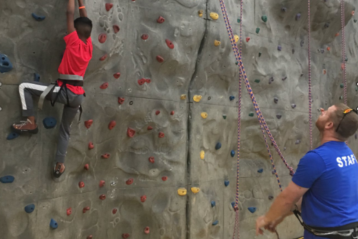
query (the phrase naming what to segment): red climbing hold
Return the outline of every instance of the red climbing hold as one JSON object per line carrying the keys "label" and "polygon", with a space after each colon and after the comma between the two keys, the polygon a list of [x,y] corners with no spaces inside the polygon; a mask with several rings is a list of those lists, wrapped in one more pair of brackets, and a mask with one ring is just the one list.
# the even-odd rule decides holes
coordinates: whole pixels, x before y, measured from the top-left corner
{"label": "red climbing hold", "polygon": [[93,239],[93,237],[94,236],[90,235],[86,238],[89,239]]}
{"label": "red climbing hold", "polygon": [[149,84],[151,81],[150,79],[144,79],[145,82]]}
{"label": "red climbing hold", "polygon": [[125,239],[129,238],[130,235],[127,233],[123,234],[122,233],[122,238]]}
{"label": "red climbing hold", "polygon": [[148,126],[147,129],[148,130],[152,130],[154,128],[152,126]]}
{"label": "red climbing hold", "polygon": [[85,164],[84,168],[85,170],[89,170],[89,164]]}
{"label": "red climbing hold", "polygon": [[86,206],[88,207],[84,207],[83,209],[83,213],[86,213],[86,211],[90,210],[90,207]]}
{"label": "red climbing hold", "polygon": [[159,138],[163,138],[165,136],[163,132],[160,132],[158,136]]}
{"label": "red climbing hold", "polygon": [[167,45],[170,49],[174,49],[174,44],[169,40],[167,39],[165,40]]}
{"label": "red climbing hold", "polygon": [[98,36],[98,40],[100,43],[104,43],[106,40],[107,39],[107,35],[104,33],[103,33]]}
{"label": "red climbing hold", "polygon": [[115,76],[113,77],[117,79],[122,75],[119,73],[120,72],[116,73],[112,76]]}
{"label": "red climbing hold", "polygon": [[105,89],[108,88],[108,83],[107,82],[103,83],[100,87],[101,89]]}
{"label": "red climbing hold", "polygon": [[113,120],[109,123],[108,128],[110,130],[112,130],[116,125],[116,121]]}
{"label": "red climbing hold", "polygon": [[113,25],[113,30],[115,34],[119,32],[120,31],[120,27],[117,25]]}
{"label": "red climbing hold", "polygon": [[149,34],[142,34],[141,39],[143,40],[147,40],[149,36],[147,35]]}
{"label": "red climbing hold", "polygon": [[171,111],[170,114],[173,115],[174,115],[174,111]]}
{"label": "red climbing hold", "polygon": [[158,110],[154,113],[157,115],[161,114],[160,113],[160,111]]}
{"label": "red climbing hold", "polygon": [[169,178],[167,176],[163,176],[162,179],[164,181],[165,181]]}
{"label": "red climbing hold", "polygon": [[101,156],[103,159],[108,159],[110,156],[110,154],[108,153],[106,153]]}
{"label": "red climbing hold", "polygon": [[158,55],[159,56],[156,56],[157,61],[161,63],[164,61],[164,58]]}
{"label": "red climbing hold", "polygon": [[93,120],[91,119],[86,121],[85,122],[85,126],[88,130],[90,128],[93,122]]}
{"label": "red climbing hold", "polygon": [[84,182],[80,181],[82,182],[79,182],[79,187],[81,188],[85,187],[85,186]]}
{"label": "red climbing hold", "polygon": [[113,4],[111,3],[106,3],[105,5],[106,11],[109,11],[113,6]]}
{"label": "red climbing hold", "polygon": [[93,149],[94,147],[93,143],[91,142],[89,142],[88,147],[89,149]]}
{"label": "red climbing hold", "polygon": [[142,195],[144,196],[141,196],[141,202],[145,203],[143,202],[145,202],[147,198],[146,195]]}
{"label": "red climbing hold", "polygon": [[99,187],[103,187],[105,185],[105,181],[104,180],[100,180]]}
{"label": "red climbing hold", "polygon": [[150,163],[154,163],[155,162],[155,158],[153,157],[149,157],[148,159]]}
{"label": "red climbing hold", "polygon": [[104,61],[107,57],[109,55],[106,54],[104,55],[100,58],[100,61]]}
{"label": "red climbing hold", "polygon": [[250,41],[250,37],[247,37],[246,40],[246,42],[249,42]]}
{"label": "red climbing hold", "polygon": [[115,207],[112,211],[112,214],[116,214],[117,213],[117,209]]}
{"label": "red climbing hold", "polygon": [[125,100],[125,98],[119,97],[118,98],[118,102],[119,104],[123,104]]}
{"label": "red climbing hold", "polygon": [[134,129],[130,128],[129,129],[128,127],[127,132],[128,137],[132,138],[135,134],[136,133]]}
{"label": "red climbing hold", "polygon": [[158,23],[163,23],[165,20],[161,15],[157,20]]}
{"label": "red climbing hold", "polygon": [[71,207],[67,209],[66,212],[67,216],[70,216],[72,212],[72,208]]}
{"label": "red climbing hold", "polygon": [[127,180],[126,183],[127,185],[131,185],[133,183],[133,179],[131,178]]}
{"label": "red climbing hold", "polygon": [[145,83],[145,79],[141,78],[143,79],[139,79],[138,82],[139,85],[143,85]]}
{"label": "red climbing hold", "polygon": [[144,230],[145,235],[146,234],[149,234],[150,232],[150,228],[148,227],[147,226]]}
{"label": "red climbing hold", "polygon": [[100,195],[99,199],[101,200],[105,200],[106,199],[106,195],[102,194],[103,195]]}

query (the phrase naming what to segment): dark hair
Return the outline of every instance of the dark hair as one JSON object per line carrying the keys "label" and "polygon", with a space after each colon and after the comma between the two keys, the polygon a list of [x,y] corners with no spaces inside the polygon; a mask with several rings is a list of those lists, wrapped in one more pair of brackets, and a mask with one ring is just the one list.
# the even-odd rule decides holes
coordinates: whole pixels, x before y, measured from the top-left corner
{"label": "dark hair", "polygon": [[334,105],[336,108],[335,113],[334,111],[331,115],[331,119],[333,122],[336,129],[336,133],[343,139],[347,139],[351,136],[357,131],[358,127],[358,115],[353,110],[347,113],[344,113],[345,109],[346,110],[351,108],[342,103],[339,103]]}
{"label": "dark hair", "polygon": [[90,37],[92,29],[92,22],[89,18],[85,17],[80,17],[76,19],[75,18],[74,25],[78,34],[81,36],[88,38]]}

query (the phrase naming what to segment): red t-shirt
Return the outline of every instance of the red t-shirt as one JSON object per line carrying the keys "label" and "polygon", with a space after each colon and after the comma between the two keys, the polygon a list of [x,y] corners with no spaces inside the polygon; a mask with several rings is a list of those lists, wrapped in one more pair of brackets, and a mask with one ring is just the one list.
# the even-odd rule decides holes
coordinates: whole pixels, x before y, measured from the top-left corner
{"label": "red t-shirt", "polygon": [[[83,77],[87,68],[88,64],[92,57],[92,53],[93,47],[91,37],[87,38],[87,43],[85,43],[78,37],[77,30],[63,37],[66,43],[66,48],[60,65],[57,71],[61,74],[78,75]],[[85,92],[81,86],[73,86],[67,84],[67,88],[73,92],[73,93],[81,95]],[[60,87],[64,83],[59,80],[57,82]]]}

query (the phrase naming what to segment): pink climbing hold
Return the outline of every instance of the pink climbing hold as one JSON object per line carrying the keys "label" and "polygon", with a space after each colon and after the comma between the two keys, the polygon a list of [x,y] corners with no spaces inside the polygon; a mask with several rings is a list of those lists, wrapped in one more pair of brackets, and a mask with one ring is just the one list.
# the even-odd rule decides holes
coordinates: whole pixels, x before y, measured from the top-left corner
{"label": "pink climbing hold", "polygon": [[164,58],[158,55],[159,56],[156,56],[157,61],[161,63],[164,61]]}
{"label": "pink climbing hold", "polygon": [[119,97],[118,98],[118,102],[119,104],[123,104],[125,100],[125,98]]}
{"label": "pink climbing hold", "polygon": [[149,234],[150,232],[150,228],[148,227],[147,226],[144,230],[145,235],[146,234]]}
{"label": "pink climbing hold", "polygon": [[133,183],[133,179],[131,178],[127,180],[126,183],[127,185],[131,185]]}
{"label": "pink climbing hold", "polygon": [[98,36],[98,40],[100,43],[104,43],[106,40],[107,39],[107,35],[104,33],[103,33]]}
{"label": "pink climbing hold", "polygon": [[115,76],[113,77],[117,79],[122,75],[119,73],[120,72],[116,73],[112,76]]}
{"label": "pink climbing hold", "polygon": [[147,129],[148,130],[152,130],[154,128],[152,126],[148,126]]}
{"label": "pink climbing hold", "polygon": [[94,147],[93,143],[91,142],[89,142],[88,147],[88,149],[93,149]]}
{"label": "pink climbing hold", "polygon": [[163,23],[165,20],[161,15],[157,20],[158,23]]}
{"label": "pink climbing hold", "polygon": [[129,238],[130,235],[127,233],[123,234],[122,233],[122,238],[125,239]]}
{"label": "pink climbing hold", "polygon": [[160,132],[158,136],[159,138],[163,138],[165,136],[163,132]]}
{"label": "pink climbing hold", "polygon": [[161,114],[160,113],[160,111],[158,110],[154,113],[157,115]]}
{"label": "pink climbing hold", "polygon": [[148,159],[150,163],[154,163],[155,162],[155,158],[153,157],[149,157]]}
{"label": "pink climbing hold", "polygon": [[109,11],[113,6],[113,4],[111,3],[106,3],[105,5],[106,11]]}
{"label": "pink climbing hold", "polygon": [[101,200],[105,200],[106,199],[106,195],[102,194],[103,195],[100,195],[99,199]]}
{"label": "pink climbing hold", "polygon": [[102,89],[107,89],[108,87],[108,83],[107,82],[103,83],[100,87]]}
{"label": "pink climbing hold", "polygon": [[130,128],[129,129],[128,127],[127,132],[128,137],[132,138],[135,134],[136,132],[134,129]]}
{"label": "pink climbing hold", "polygon": [[113,25],[113,30],[115,34],[119,32],[120,31],[120,27],[117,25]]}
{"label": "pink climbing hold", "polygon": [[91,119],[86,121],[85,122],[85,126],[88,130],[90,128],[93,122],[93,120]]}
{"label": "pink climbing hold", "polygon": [[174,111],[172,111],[171,110],[170,115],[174,115]]}
{"label": "pink climbing hold", "polygon": [[84,207],[83,209],[83,213],[85,213],[90,210],[90,207],[86,206],[88,207]]}
{"label": "pink climbing hold", "polygon": [[108,128],[110,130],[112,130],[116,125],[116,121],[113,120],[109,123]]}
{"label": "pink climbing hold", "polygon": [[149,34],[142,34],[141,39],[143,40],[147,40],[149,36],[147,35]]}
{"label": "pink climbing hold", "polygon": [[117,209],[115,207],[112,211],[112,214],[116,214],[117,213]]}
{"label": "pink climbing hold", "polygon": [[84,168],[85,170],[89,170],[89,164],[85,164]]}
{"label": "pink climbing hold", "polygon": [[148,196],[145,195],[141,196],[141,202],[145,203],[144,202],[146,201],[147,197]]}
{"label": "pink climbing hold", "polygon": [[72,208],[71,207],[67,209],[66,212],[67,216],[70,216],[72,212]]}
{"label": "pink climbing hold", "polygon": [[79,182],[79,187],[81,188],[85,187],[85,186],[84,182],[80,181],[82,182]]}
{"label": "pink climbing hold", "polygon": [[163,176],[162,179],[164,181],[165,181],[169,178],[167,176]]}
{"label": "pink climbing hold", "polygon": [[246,42],[249,42],[250,41],[250,37],[247,37],[246,40]]}
{"label": "pink climbing hold", "polygon": [[165,40],[167,45],[170,49],[174,49],[174,44],[169,40],[167,39]]}
{"label": "pink climbing hold", "polygon": [[99,187],[103,187],[105,185],[105,181],[104,180],[100,180]]}
{"label": "pink climbing hold", "polygon": [[104,61],[107,57],[109,55],[106,54],[104,55],[100,58],[100,61]]}
{"label": "pink climbing hold", "polygon": [[100,156],[104,159],[108,159],[110,156],[110,154],[108,153],[106,153]]}

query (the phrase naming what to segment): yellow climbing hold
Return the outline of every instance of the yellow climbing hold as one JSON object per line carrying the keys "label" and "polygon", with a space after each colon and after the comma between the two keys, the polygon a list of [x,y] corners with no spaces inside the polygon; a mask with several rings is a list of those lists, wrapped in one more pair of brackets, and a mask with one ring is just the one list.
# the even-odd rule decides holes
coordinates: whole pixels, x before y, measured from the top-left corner
{"label": "yellow climbing hold", "polygon": [[239,36],[238,35],[234,35],[235,42],[236,44],[239,40]]}
{"label": "yellow climbing hold", "polygon": [[202,150],[200,153],[200,158],[203,159],[205,158],[205,152]]}
{"label": "yellow climbing hold", "polygon": [[198,13],[199,17],[202,17],[203,15],[203,10],[199,10]]}
{"label": "yellow climbing hold", "polygon": [[222,43],[219,41],[215,40],[214,43],[215,46],[218,46]]}
{"label": "yellow climbing hold", "polygon": [[201,95],[194,95],[193,100],[196,102],[201,102],[199,101],[203,98],[202,97]]}
{"label": "yellow climbing hold", "polygon": [[208,116],[209,115],[205,112],[202,112],[201,115],[202,118],[206,119]]}
{"label": "yellow climbing hold", "polygon": [[212,12],[211,11],[210,16],[213,20],[217,20],[219,17],[218,13]]}
{"label": "yellow climbing hold", "polygon": [[183,100],[187,99],[186,98],[186,95],[184,94],[182,94],[180,98]]}
{"label": "yellow climbing hold", "polygon": [[200,188],[196,187],[192,187],[191,190],[194,194],[198,193],[200,190]]}
{"label": "yellow climbing hold", "polygon": [[184,188],[179,188],[178,190],[178,194],[181,196],[185,196],[187,194],[187,190]]}

